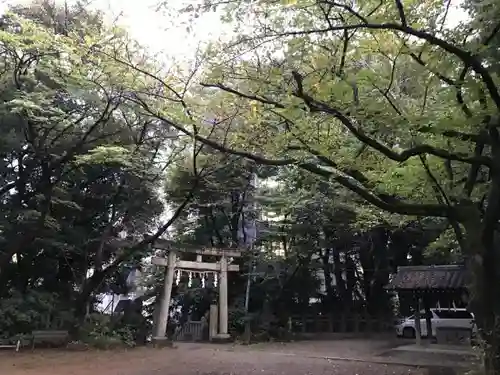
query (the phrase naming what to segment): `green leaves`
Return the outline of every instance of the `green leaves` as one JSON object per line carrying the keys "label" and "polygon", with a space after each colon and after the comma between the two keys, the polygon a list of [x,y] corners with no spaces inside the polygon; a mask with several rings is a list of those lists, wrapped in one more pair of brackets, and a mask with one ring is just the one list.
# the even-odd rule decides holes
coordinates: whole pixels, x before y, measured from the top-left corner
{"label": "green leaves", "polygon": [[[105,27],[98,14],[80,8],[56,9],[46,1],[26,8],[21,7],[4,18],[0,30],[0,86],[0,129],[4,135],[0,144],[0,186],[2,190],[0,228],[2,234],[0,257],[1,300],[15,303],[16,293],[28,290],[38,293],[54,295],[53,305],[75,318],[75,300],[79,300],[83,306],[94,306],[94,296],[106,289],[110,276],[100,279],[93,288],[89,288],[89,270],[94,269],[94,276],[114,263],[114,268],[136,257],[147,256],[150,249],[138,248],[124,257],[121,249],[109,245],[117,238],[125,234],[131,241],[141,241],[145,235],[157,230],[157,222],[164,209],[158,191],[163,182],[165,168],[177,158],[177,145],[171,141],[172,135],[166,127],[154,117],[146,114],[135,99],[157,88],[157,81],[138,72],[135,66],[153,70],[142,49],[133,42],[124,31]],[[42,328],[49,322],[29,318],[29,307],[21,306],[23,330]],[[8,316],[11,324],[21,323]],[[82,297],[85,287],[90,291]],[[0,306],[0,315],[5,306]]]}
{"label": "green leaves", "polygon": [[[249,150],[275,159],[287,157],[300,161],[314,161],[319,165],[326,163],[341,171],[349,170],[369,178],[368,189],[376,194],[387,194],[412,202],[435,203],[435,187],[417,154],[401,164],[397,158],[387,156],[392,152],[401,152],[422,144],[440,150],[452,150],[461,155],[472,155],[473,141],[449,134],[477,133],[489,109],[485,109],[485,99],[479,97],[482,90],[476,76],[466,74],[460,88],[465,104],[459,102],[456,83],[463,63],[459,57],[421,39],[409,37],[417,32],[393,32],[390,27],[353,28],[361,23],[385,25],[400,21],[400,12],[394,4],[363,3],[359,5],[337,4],[327,9],[320,3],[299,1],[276,4],[265,9],[258,3],[235,2],[231,4],[232,11],[248,13],[252,20],[234,40],[210,47],[211,67],[206,74],[205,82],[221,91],[208,94],[212,97],[200,111],[220,111],[234,122],[235,118],[241,126],[231,126],[225,139],[232,148]],[[423,4],[404,3],[406,22],[416,28],[430,30],[449,40],[459,39],[459,33],[441,26],[447,12],[440,2],[428,1]],[[463,194],[453,181],[447,181],[449,173],[442,166],[443,158],[432,157],[431,170],[442,184],[447,195],[455,196]],[[466,166],[453,163],[455,181],[464,177]]]}
{"label": "green leaves", "polygon": [[118,165],[126,167],[130,167],[132,164],[130,160],[130,151],[122,146],[104,145],[106,146],[99,146],[93,149],[89,150],[88,154],[78,156],[75,161],[77,165],[82,165],[86,164],[89,165],[93,164],[104,165]]}

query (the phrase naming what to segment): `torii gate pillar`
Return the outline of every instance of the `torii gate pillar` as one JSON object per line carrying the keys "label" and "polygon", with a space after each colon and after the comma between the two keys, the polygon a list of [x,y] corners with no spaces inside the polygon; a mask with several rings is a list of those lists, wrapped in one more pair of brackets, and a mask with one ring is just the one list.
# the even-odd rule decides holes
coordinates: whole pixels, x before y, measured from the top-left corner
{"label": "torii gate pillar", "polygon": [[220,261],[220,269],[219,292],[219,339],[227,339],[231,336],[228,333],[228,266],[227,257],[223,255]]}
{"label": "torii gate pillar", "polygon": [[153,342],[155,345],[162,346],[168,341],[166,334],[169,314],[169,309],[175,269],[176,263],[176,254],[174,251],[170,251],[168,255],[162,294],[160,297],[160,302],[157,306],[158,310],[157,320],[154,325],[153,338]]}

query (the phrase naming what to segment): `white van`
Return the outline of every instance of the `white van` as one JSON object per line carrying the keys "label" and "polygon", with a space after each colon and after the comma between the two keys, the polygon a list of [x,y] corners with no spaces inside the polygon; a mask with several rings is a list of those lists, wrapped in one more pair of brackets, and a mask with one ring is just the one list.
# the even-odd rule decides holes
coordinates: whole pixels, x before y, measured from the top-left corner
{"label": "white van", "polygon": [[[431,319],[432,327],[432,337],[436,337],[436,328],[441,326],[452,327],[471,328],[474,334],[477,330],[473,314],[465,309],[460,309],[456,308],[454,309],[430,309],[432,315]],[[414,315],[403,319],[396,325],[396,332],[399,337],[412,338],[416,336],[415,322]],[[427,335],[427,328],[424,309],[420,313],[421,336],[426,337]]]}

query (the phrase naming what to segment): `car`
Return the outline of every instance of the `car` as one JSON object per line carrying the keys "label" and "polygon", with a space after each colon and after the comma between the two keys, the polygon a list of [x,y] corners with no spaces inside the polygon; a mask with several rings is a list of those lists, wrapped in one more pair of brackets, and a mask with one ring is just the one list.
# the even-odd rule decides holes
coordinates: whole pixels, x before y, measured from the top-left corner
{"label": "car", "polygon": [[[466,309],[461,308],[447,309],[440,309],[435,308],[431,309],[430,308],[432,329],[432,337],[436,337],[436,329],[439,327],[450,327],[471,328],[474,334],[478,331],[475,322],[474,315]],[[401,319],[396,325],[396,332],[397,336],[407,338],[413,338],[416,336],[415,321],[414,315]],[[421,320],[420,318],[421,334],[422,337],[428,337],[425,315],[425,311],[420,311]]]}

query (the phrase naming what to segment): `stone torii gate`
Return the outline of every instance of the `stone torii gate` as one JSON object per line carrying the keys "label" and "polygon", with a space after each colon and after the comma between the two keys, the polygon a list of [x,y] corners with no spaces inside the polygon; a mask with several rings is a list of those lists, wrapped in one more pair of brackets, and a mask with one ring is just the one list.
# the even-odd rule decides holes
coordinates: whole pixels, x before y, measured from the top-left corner
{"label": "stone torii gate", "polygon": [[[166,267],[164,279],[163,291],[159,299],[156,303],[157,313],[155,317],[153,336],[153,343],[160,346],[168,341],[166,334],[174,275],[176,270],[195,272],[208,272],[219,273],[218,283],[219,291],[219,306],[218,310],[219,328],[217,333],[217,309],[211,307],[210,312],[210,336],[217,339],[224,340],[229,338],[228,327],[228,272],[238,272],[240,266],[229,264],[229,258],[241,257],[241,251],[237,249],[199,248],[179,248],[173,249],[174,245],[167,241],[156,241],[155,248],[169,251],[167,257],[155,257],[151,260],[154,265]],[[186,253],[196,254],[196,261],[188,261],[179,259],[179,254]],[[216,262],[203,262],[203,256],[209,256],[218,258]]]}

